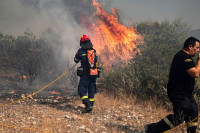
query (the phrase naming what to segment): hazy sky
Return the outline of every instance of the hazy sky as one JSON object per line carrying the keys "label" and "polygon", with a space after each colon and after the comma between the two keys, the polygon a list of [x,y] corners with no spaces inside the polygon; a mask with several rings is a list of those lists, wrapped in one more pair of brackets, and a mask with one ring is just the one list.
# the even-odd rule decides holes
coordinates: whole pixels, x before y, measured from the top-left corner
{"label": "hazy sky", "polygon": [[[82,29],[79,25],[74,19],[73,16],[76,16],[76,10],[80,10],[80,4],[81,2],[85,1],[89,3],[92,1],[90,0],[0,0],[0,32],[11,34],[22,34],[25,30],[30,29],[32,32],[39,33],[47,27],[54,27],[57,31],[62,25],[66,26],[66,32],[71,32],[75,29],[80,30]],[[120,16],[124,22],[133,22],[137,23],[141,21],[151,20],[154,21],[162,21],[166,19],[171,22],[177,18],[181,18],[185,22],[191,25],[192,29],[200,29],[200,0],[100,0],[105,6],[108,10],[114,7],[120,9]],[[82,10],[87,10],[87,8],[83,8]]]}
{"label": "hazy sky", "polygon": [[192,29],[200,29],[200,0],[112,0],[113,4],[109,5],[118,8],[120,8],[122,14],[136,22],[144,21],[144,20],[161,21],[165,19],[167,19],[170,21],[172,21],[177,18],[181,18],[184,21],[192,26]]}

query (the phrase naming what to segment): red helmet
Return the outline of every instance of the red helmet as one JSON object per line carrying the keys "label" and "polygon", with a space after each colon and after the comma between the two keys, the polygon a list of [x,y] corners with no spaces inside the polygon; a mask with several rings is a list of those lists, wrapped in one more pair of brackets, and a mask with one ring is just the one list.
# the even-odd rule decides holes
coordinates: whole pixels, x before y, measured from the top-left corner
{"label": "red helmet", "polygon": [[81,37],[80,42],[83,42],[87,40],[90,40],[90,38],[86,35],[85,34]]}

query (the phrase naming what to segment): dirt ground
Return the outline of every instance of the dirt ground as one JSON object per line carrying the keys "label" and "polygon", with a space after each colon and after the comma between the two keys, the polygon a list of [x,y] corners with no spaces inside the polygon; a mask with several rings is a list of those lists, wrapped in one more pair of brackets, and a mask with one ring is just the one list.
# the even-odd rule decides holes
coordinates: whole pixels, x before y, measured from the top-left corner
{"label": "dirt ground", "polygon": [[[155,122],[163,118],[170,113],[163,108],[152,105],[150,101],[145,103],[140,103],[132,98],[128,98],[118,99],[111,97],[107,96],[103,93],[98,93],[95,97],[95,104],[92,113],[82,114],[81,112],[84,106],[81,102],[80,98],[76,96],[70,96],[65,98],[49,99],[37,99],[33,97],[33,99],[30,98],[11,105],[0,107],[0,133],[30,133],[34,132],[38,133],[42,132],[63,133],[77,133],[75,132],[84,133],[144,133],[144,125],[150,123]],[[1,105],[8,103],[17,99],[11,98],[7,98],[0,101]]]}

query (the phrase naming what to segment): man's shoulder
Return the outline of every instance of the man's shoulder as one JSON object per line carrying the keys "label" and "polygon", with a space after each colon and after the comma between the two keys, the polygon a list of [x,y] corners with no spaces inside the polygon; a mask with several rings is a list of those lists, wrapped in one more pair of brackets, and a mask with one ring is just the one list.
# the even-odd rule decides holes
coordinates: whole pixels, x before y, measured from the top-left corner
{"label": "man's shoulder", "polygon": [[87,51],[81,48],[80,47],[78,51],[81,53],[82,53]]}
{"label": "man's shoulder", "polygon": [[76,54],[77,55],[81,56],[84,52],[83,49],[79,48]]}
{"label": "man's shoulder", "polygon": [[194,66],[194,62],[191,56],[183,51],[179,51],[179,53],[178,51],[173,60],[174,64],[179,65],[180,65],[183,66],[181,65],[188,66],[187,68],[190,67],[190,68]]}
{"label": "man's shoulder", "polygon": [[182,59],[187,59],[187,58],[191,59],[191,58],[188,54],[181,50],[182,51],[177,52],[175,56],[175,58]]}

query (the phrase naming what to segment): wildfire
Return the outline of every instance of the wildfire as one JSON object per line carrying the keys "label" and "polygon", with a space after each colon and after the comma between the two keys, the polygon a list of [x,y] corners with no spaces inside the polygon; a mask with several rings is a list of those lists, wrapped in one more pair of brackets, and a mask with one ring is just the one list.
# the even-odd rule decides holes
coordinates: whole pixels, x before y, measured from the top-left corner
{"label": "wildfire", "polygon": [[133,27],[127,27],[119,23],[119,10],[118,10],[114,8],[112,9],[112,13],[107,12],[104,8],[104,6],[100,5],[97,0],[93,0],[93,1],[92,5],[96,8],[95,17],[99,17],[94,21],[89,19],[86,15],[81,19],[83,25],[87,31],[97,52],[100,56],[106,68],[110,68],[112,66],[118,65],[126,63],[131,59],[137,54],[140,54],[140,50],[137,47],[138,45],[143,43],[143,37],[139,34],[137,32],[135,28]]}
{"label": "wildfire", "polygon": [[53,91],[49,91],[49,94],[59,95],[60,93],[55,91],[54,89]]}

